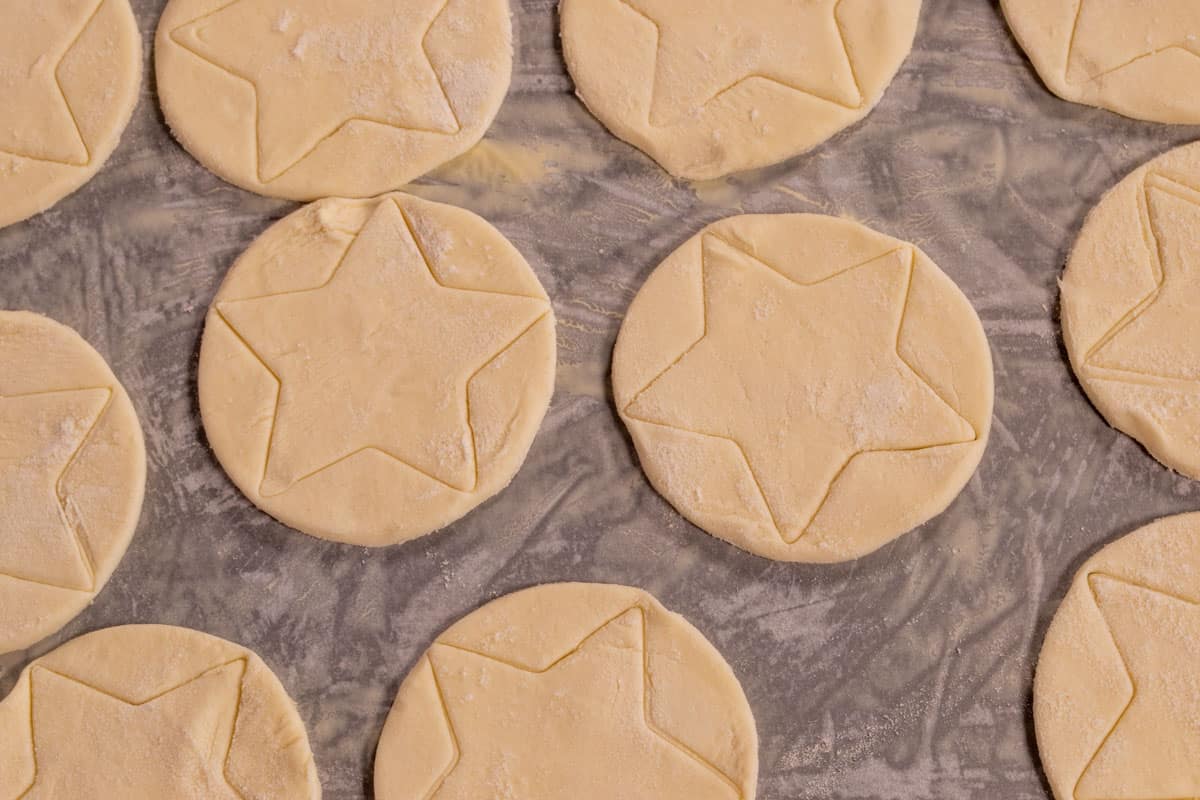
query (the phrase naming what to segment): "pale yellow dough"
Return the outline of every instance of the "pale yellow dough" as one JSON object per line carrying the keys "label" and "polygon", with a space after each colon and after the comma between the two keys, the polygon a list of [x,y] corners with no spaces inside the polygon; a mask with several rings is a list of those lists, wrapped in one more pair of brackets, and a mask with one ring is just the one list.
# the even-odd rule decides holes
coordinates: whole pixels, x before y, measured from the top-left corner
{"label": "pale yellow dough", "polygon": [[299,200],[334,196],[367,197],[395,189],[473,147],[489,128],[508,90],[512,68],[512,28],[507,0],[170,0],[157,32],[156,67],[160,98],[165,117],[178,139],[198,160],[225,180],[256,193]]}
{"label": "pale yellow dough", "polygon": [[105,585],[128,547],[141,513],[146,471],[142,433],[131,401],[103,359],[75,332],[44,317],[26,312],[0,312],[0,653],[23,649],[58,630],[87,606]]}
{"label": "pale yellow dough", "polygon": [[209,311],[200,357],[199,384],[201,411],[209,442],[231,478],[254,503],[288,525],[316,536],[359,545],[382,546],[414,538],[449,524],[504,488],[519,470],[548,406],[555,380],[555,321],[547,296],[527,262],[499,232],[471,212],[398,194],[370,200],[325,199],[293,214],[266,231],[234,265]]}
{"label": "pale yellow dough", "polygon": [[943,511],[972,477],[987,444],[993,400],[991,354],[979,319],[959,288],[918,248],[843,219],[815,215],[737,216],[711,225],[675,252],[653,273],[631,305],[616,346],[613,370],[615,400],[636,446],[644,470],[655,488],[694,524],[755,554],[786,561],[835,562],[863,556]]}
{"label": "pale yellow dough", "polygon": [[1089,216],[1076,243],[1062,281],[1062,319],[1065,342],[1077,377],[1093,402],[1112,425],[1140,441],[1160,462],[1192,478],[1200,479],[1200,201],[1200,145],[1189,145],[1171,152],[1143,166],[1112,189]]}
{"label": "pale yellow dough", "polygon": [[281,683],[259,657],[245,648],[197,631],[168,626],[142,625],[106,629],[77,638],[26,667],[10,695],[0,705],[0,797],[29,800],[319,800],[321,792],[304,725]]}
{"label": "pale yellow dough", "polygon": [[756,723],[736,677],[718,652],[694,627],[641,590],[611,585],[557,583],[502,597],[461,620],[439,637],[404,681],[384,728],[376,755],[374,792],[377,800],[479,800],[483,798],[528,798],[696,800],[753,800],[758,769]]}
{"label": "pale yellow dough", "polygon": [[1133,118],[1166,123],[1200,124],[1200,100],[1194,89],[1200,79],[1200,5],[1192,0],[1001,0],[1002,8],[1015,35],[1046,85],[1057,95],[1070,101],[1108,109]]}
{"label": "pale yellow dough", "polygon": [[137,103],[142,71],[140,36],[128,0],[0,0],[0,228],[22,220],[47,209],[83,185],[100,170],[116,147]]}
{"label": "pale yellow dough", "polygon": [[706,180],[779,162],[804,152],[865,117],[876,105],[911,50],[921,8],[918,0],[591,0],[561,0],[562,32],[565,56],[580,99],[613,133],[647,153],[675,176]]}
{"label": "pale yellow dough", "polygon": [[1200,796],[1200,729],[1196,715],[1200,697],[1200,514],[1163,519],[1103,549],[1080,568],[1047,633],[1039,661],[1034,690],[1034,709],[1038,743],[1044,768],[1057,800],[1144,800],[1148,798],[1191,798]]}

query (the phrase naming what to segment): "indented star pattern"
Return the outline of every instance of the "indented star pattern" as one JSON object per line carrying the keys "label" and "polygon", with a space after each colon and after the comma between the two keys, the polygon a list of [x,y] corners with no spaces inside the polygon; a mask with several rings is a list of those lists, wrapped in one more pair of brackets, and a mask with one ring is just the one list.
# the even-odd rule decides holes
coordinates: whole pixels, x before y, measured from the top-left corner
{"label": "indented star pattern", "polygon": [[826,501],[835,482],[856,455],[874,451],[912,451],[976,441],[976,432],[897,352],[913,270],[913,251],[906,247],[804,286],[717,236],[703,238],[702,272],[705,321],[703,336],[627,405],[624,413],[635,420],[729,440],[739,446],[782,538],[792,544],[802,537]]}
{"label": "indented star pattern", "polygon": [[738,800],[741,792],[717,769],[658,732],[646,718],[648,682],[645,664],[645,617],[640,608],[632,608],[585,638],[576,648],[544,671],[536,672],[449,645],[435,644],[429,654],[459,758],[430,796],[432,800],[477,800],[483,797],[566,798],[574,799],[684,797],[694,800]]}
{"label": "indented star pattern", "polygon": [[0,124],[0,152],[27,158],[79,166],[89,164],[90,155],[67,99],[57,79],[57,68],[100,7],[103,0],[39,0],[35,2],[8,2],[3,9],[4,20],[0,28],[0,108],[4,117]]}
{"label": "indented star pattern", "polygon": [[467,394],[469,380],[550,311],[543,298],[446,287],[438,282],[398,204],[391,199],[381,201],[326,284],[316,289],[220,303],[218,312],[279,382],[278,398],[261,492],[265,497],[280,494],[301,480],[365,450],[375,449],[458,491],[471,492],[477,484],[476,448]]}
{"label": "indented star pattern", "polygon": [[655,82],[650,115],[651,124],[667,125],[698,111],[714,99],[749,78],[764,78],[846,108],[858,108],[864,102],[836,15],[840,0],[696,0],[622,0],[625,4],[655,24],[658,34]]}
{"label": "indented star pattern", "polygon": [[1194,234],[1200,227],[1200,193],[1180,184],[1151,175],[1144,186],[1148,241],[1157,284],[1148,296],[1140,300],[1092,350],[1086,360],[1090,366],[1104,371],[1096,377],[1139,382],[1156,382],[1200,388],[1200,323],[1200,243]]}
{"label": "indented star pattern", "polygon": [[1190,798],[1200,797],[1200,674],[1200,604],[1120,579],[1097,573],[1089,576],[1089,585],[1133,686],[1132,698],[1079,779],[1075,794],[1077,800],[1132,800]]}
{"label": "indented star pattern", "polygon": [[278,177],[351,121],[376,123],[404,129],[447,134],[457,133],[460,126],[450,101],[423,45],[428,31],[448,4],[448,0],[237,0],[172,32],[172,40],[214,65],[254,85],[257,98],[258,177],[265,182]]}
{"label": "indented star pattern", "polygon": [[90,591],[95,587],[90,558],[77,526],[81,524],[69,506],[62,481],[112,397],[111,389],[98,388],[0,397],[0,510],[0,575],[71,590]]}
{"label": "indented star pattern", "polygon": [[187,682],[143,702],[133,703],[43,667],[34,666],[31,672],[31,720],[36,772],[32,784],[18,800],[55,800],[98,797],[167,798],[174,800],[245,800],[226,780],[225,770],[240,702],[240,684],[246,667],[243,659],[210,669]]}
{"label": "indented star pattern", "polygon": [[1067,58],[1067,79],[1076,84],[1099,78],[1142,59],[1173,48],[1200,56],[1200,5],[1192,0],[1156,0],[1152,3],[1140,3],[1129,0],[1079,0]]}

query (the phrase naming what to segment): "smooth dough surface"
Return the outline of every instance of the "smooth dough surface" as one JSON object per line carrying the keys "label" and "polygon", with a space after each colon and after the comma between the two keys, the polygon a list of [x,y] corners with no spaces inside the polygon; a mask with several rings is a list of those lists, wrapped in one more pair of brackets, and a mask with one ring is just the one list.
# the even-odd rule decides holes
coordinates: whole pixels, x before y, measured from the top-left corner
{"label": "smooth dough surface", "polygon": [[201,412],[210,444],[231,478],[255,504],[290,526],[319,537],[366,546],[383,546],[414,538],[449,524],[504,488],[520,469],[553,393],[556,355],[555,322],[548,298],[528,263],[494,227],[466,210],[396,194],[370,200],[327,199],[301,209],[266,231],[234,265],[209,310],[200,356],[199,385]]}
{"label": "smooth dough surface", "polygon": [[990,349],[976,313],[955,284],[919,249],[848,220],[817,215],[739,216],[711,225],[675,252],[652,274],[631,305],[616,346],[612,376],[616,403],[635,443],[644,470],[655,488],[694,524],[755,554],[786,561],[837,562],[863,556],[943,511],[971,478],[986,447],[994,399]]}
{"label": "smooth dough surface", "polygon": [[99,171],[116,147],[137,103],[142,76],[141,43],[134,16],[127,0],[0,0],[0,228],[44,211],[83,185]]}
{"label": "smooth dough surface", "polygon": [[76,639],[28,665],[0,707],[0,797],[28,800],[132,800],[136,798],[182,800],[319,800],[321,792],[305,727],[283,686],[259,657],[245,648],[203,633],[170,626],[140,625],[105,629]]}
{"label": "smooth dough surface", "polygon": [[368,197],[395,189],[473,147],[489,128],[508,90],[512,69],[512,25],[506,0],[170,0],[157,32],[156,66],[160,99],[166,120],[181,143],[204,165],[230,183],[261,194],[304,201],[331,196]]}
{"label": "smooth dough surface", "polygon": [[131,402],[103,358],[72,330],[44,317],[26,312],[0,312],[0,653],[22,649],[55,632],[86,607],[102,589],[126,551],[141,514],[147,466],[141,429]]}
{"label": "smooth dough surface", "polygon": [[1166,123],[1200,124],[1200,100],[1194,89],[1200,77],[1200,5],[1190,0],[1001,0],[1002,7],[1014,34],[1045,83],[1056,95],[1071,101],[1108,109],[1133,118]]}
{"label": "smooth dough surface", "polygon": [[614,134],[641,149],[678,177],[703,180],[776,163],[802,153],[865,117],[877,104],[911,50],[922,4],[918,0],[561,0],[562,32],[565,56],[580,99]]}
{"label": "smooth dough surface", "polygon": [[374,792],[378,800],[477,800],[481,798],[569,798],[576,800],[649,797],[658,800],[754,800],[758,766],[755,722],[737,678],[719,653],[694,627],[641,590],[613,585],[555,583],[499,598],[455,624],[437,639],[403,683],[384,728],[376,755]]}
{"label": "smooth dough surface", "polygon": [[1200,796],[1200,728],[1196,716],[1200,698],[1200,515],[1194,514],[1163,519],[1103,549],[1079,570],[1047,633],[1036,672],[1034,710],[1038,743],[1043,765],[1057,800],[1134,800],[1148,798],[1187,798]]}
{"label": "smooth dough surface", "polygon": [[1200,145],[1187,145],[1150,162],[1117,184],[1090,214],[1077,240],[1062,281],[1062,318],[1065,342],[1076,374],[1091,400],[1113,426],[1138,440],[1162,463],[1183,474],[1200,480],[1200,199]]}

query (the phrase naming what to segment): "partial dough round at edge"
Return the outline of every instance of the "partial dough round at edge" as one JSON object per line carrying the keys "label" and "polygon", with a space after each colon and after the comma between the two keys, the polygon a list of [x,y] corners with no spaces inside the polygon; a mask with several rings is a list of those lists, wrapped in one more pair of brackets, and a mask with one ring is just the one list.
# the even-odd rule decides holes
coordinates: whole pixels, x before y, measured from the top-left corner
{"label": "partial dough round at edge", "polygon": [[[554,388],[557,349],[554,313],[536,275],[515,247],[489,223],[469,211],[399,193],[368,200],[326,199],[302,208],[265,231],[235,263],[210,307],[201,349],[199,373],[200,408],[210,445],[231,479],[255,505],[296,530],[330,540],[364,546],[387,546],[422,536],[451,524],[505,488],[520,469],[547,410]],[[471,492],[456,491],[434,483],[428,476],[370,449],[302,481],[281,495],[267,497],[260,492],[272,430],[277,382],[216,309],[225,301],[295,292],[320,287],[346,254],[375,211],[386,201],[401,205],[427,259],[442,284],[534,299],[545,308],[538,320],[468,383],[472,423],[480,454],[477,487]]]}
{"label": "partial dough round at edge", "polygon": [[[442,633],[434,643],[466,649],[535,672],[549,669],[576,648],[584,637],[637,608],[643,613],[650,691],[647,703],[649,718],[657,728],[707,761],[737,786],[744,800],[755,798],[758,770],[758,741],[754,718],[739,681],[719,651],[683,617],[664,608],[653,596],[639,589],[617,585],[568,583],[538,586],[501,597],[472,612]],[[437,693],[427,652],[405,679],[385,724],[376,753],[374,789],[380,800],[419,800],[453,763],[454,747],[445,736],[445,717]]]}
{"label": "partial dough round at edge", "polygon": [[[171,39],[171,32],[227,4],[227,0],[170,0],[157,28],[155,60],[160,103],[167,122],[176,138],[199,162],[226,181],[253,193],[307,202],[327,197],[369,198],[396,189],[464,153],[480,141],[498,114],[510,86],[513,63],[513,31],[508,0],[450,0],[425,36],[423,49],[441,84],[460,130],[453,134],[419,131],[362,121],[349,120],[281,174],[264,181],[259,171],[259,147],[256,139],[258,103],[255,85],[203,60]],[[281,15],[296,11],[297,0],[287,0],[280,5]],[[272,30],[272,35],[298,36],[294,28],[289,32]],[[475,33],[470,38],[460,35],[465,28]]]}
{"label": "partial dough round at edge", "polygon": [[1166,17],[1162,9],[1154,9],[1125,21],[1098,14],[1085,20],[1080,17],[1082,0],[1001,0],[1001,7],[1011,29],[1042,81],[1057,96],[1068,101],[1106,109],[1131,118],[1170,124],[1200,124],[1200,101],[1196,100],[1193,88],[1200,79],[1200,51],[1193,47],[1200,32],[1200,16],[1176,19]]}
{"label": "partial dough round at edge", "polygon": [[708,180],[785,161],[816,146],[866,117],[876,106],[911,51],[920,16],[921,0],[844,0],[836,5],[836,20],[862,104],[850,108],[761,77],[762,67],[692,112],[685,121],[660,127],[650,122],[658,61],[658,38],[655,25],[621,0],[563,0],[561,11],[564,54],[578,95],[592,113],[615,135],[651,156],[674,176],[696,180]]}
{"label": "partial dough round at edge", "polygon": [[[116,148],[137,104],[142,80],[142,46],[136,20],[127,0],[105,0],[55,72],[90,156],[88,164],[82,167],[0,153],[0,228],[19,222],[47,210],[83,186],[101,170]],[[113,53],[115,63],[96,66],[96,53],[107,56]]]}
{"label": "partial dough round at edge", "polygon": [[[33,671],[41,668],[84,683],[95,690],[134,704],[143,703],[219,667],[239,661],[245,662],[239,686],[236,728],[225,765],[226,778],[255,800],[320,800],[321,789],[303,720],[279,679],[255,653],[239,645],[192,629],[162,625],[128,625],[99,630],[74,639],[26,666],[11,693],[0,704],[0,760],[0,795],[17,796],[36,778],[32,741],[20,742],[10,732],[15,728],[31,729],[30,686]],[[91,730],[92,735],[120,736],[121,731]]]}
{"label": "partial dough round at edge", "polygon": [[[990,349],[979,318],[961,290],[918,248],[848,220],[818,215],[752,215],[729,218],[709,226],[678,249],[653,272],[629,308],[615,348],[612,376],[616,403],[634,441],[643,469],[654,488],[694,525],[751,553],[776,560],[812,563],[834,563],[862,557],[942,513],[966,486],[982,459],[990,432],[994,392]],[[631,418],[626,409],[633,399],[704,335],[705,323],[701,242],[714,233],[781,273],[790,270],[794,280],[815,285],[853,265],[863,265],[891,253],[913,252],[913,276],[899,340],[904,359],[941,398],[956,398],[955,412],[974,429],[974,441],[912,452],[865,452],[853,457],[833,485],[806,533],[790,545],[782,538],[740,448],[719,437],[695,435]],[[921,500],[913,499],[912,487],[921,487]]]}
{"label": "partial dough round at edge", "polygon": [[[32,312],[0,312],[0,398],[44,392],[64,392],[76,389],[111,388],[112,395],[73,459],[62,485],[65,500],[81,523],[77,530],[87,543],[94,583],[91,591],[81,591],[0,575],[0,653],[21,650],[54,633],[85,609],[101,591],[120,562],[136,530],[143,504],[146,476],[146,460],[142,430],[129,397],[102,357],[72,329]],[[27,346],[9,350],[15,336],[28,337]]]}
{"label": "partial dough round at edge", "polygon": [[1096,574],[1200,604],[1196,578],[1200,571],[1200,514],[1189,514],[1161,519],[1108,545],[1085,563],[1077,573],[1048,630],[1039,657],[1034,686],[1034,718],[1042,765],[1057,800],[1074,800],[1080,779],[1134,695],[1128,673],[1089,583]]}
{"label": "partial dough round at edge", "polygon": [[[1114,331],[1136,332],[1130,327],[1121,328],[1126,317],[1157,290],[1160,254],[1180,254],[1188,262],[1200,264],[1185,251],[1195,239],[1194,228],[1174,234],[1178,226],[1153,222],[1171,223],[1178,211],[1200,206],[1200,144],[1180,146],[1144,165],[1115,185],[1089,214],[1074,245],[1061,284],[1061,313],[1064,338],[1073,369],[1085,392],[1110,425],[1139,441],[1159,462],[1188,477],[1200,480],[1200,380],[1151,379],[1098,368],[1095,358],[1103,353],[1097,346],[1112,339]],[[1142,373],[1167,351],[1150,347],[1136,364],[1124,353],[1129,366]],[[1200,362],[1184,350],[1182,355],[1168,360],[1177,368],[1200,374]],[[1164,330],[1158,343],[1164,348],[1172,337]],[[1190,339],[1187,327],[1177,334]],[[1183,197],[1191,203],[1178,204]]]}

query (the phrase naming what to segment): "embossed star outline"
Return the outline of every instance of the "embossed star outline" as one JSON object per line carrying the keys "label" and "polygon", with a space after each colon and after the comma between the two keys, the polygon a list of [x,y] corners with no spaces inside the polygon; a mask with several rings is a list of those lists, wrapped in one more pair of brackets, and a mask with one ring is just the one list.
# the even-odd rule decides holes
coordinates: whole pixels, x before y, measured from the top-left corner
{"label": "embossed star outline", "polygon": [[656,35],[655,80],[650,109],[650,124],[665,127],[712,103],[748,81],[766,81],[851,111],[861,109],[866,102],[839,16],[842,0],[763,0],[750,4],[737,0],[710,0],[718,7],[715,15],[721,22],[717,28],[704,24],[705,15],[692,8],[682,10],[670,0],[619,0],[626,7],[654,27]]}
{"label": "embossed star outline", "polygon": [[[651,682],[648,662],[646,613],[635,605],[608,619],[542,670],[459,646],[436,641],[426,656],[454,752],[450,762],[426,793],[427,800],[472,800],[483,786],[495,786],[498,773],[518,792],[523,775],[537,775],[547,789],[568,793],[573,785],[621,784],[622,796],[654,797],[669,788],[696,800],[743,800],[742,789],[716,766],[654,724],[650,712]],[[537,720],[532,738],[546,737],[546,741],[527,741],[521,736],[500,740],[486,730],[476,735],[473,726],[519,714]],[[561,751],[564,746],[584,749],[597,757],[594,768],[572,760],[561,763],[546,762],[545,752]],[[633,725],[633,730],[612,724],[610,715]],[[580,697],[578,686],[593,690],[596,695]]]}
{"label": "embossed star outline", "polygon": [[92,162],[92,155],[58,76],[58,71],[63,61],[76,45],[107,0],[40,0],[26,18],[0,26],[0,73],[5,77],[0,82],[0,108],[21,113],[26,117],[23,126],[0,126],[0,153],[33,160],[83,168]]}
{"label": "embossed star outline", "polygon": [[[471,382],[552,313],[544,297],[450,286],[440,282],[410,218],[394,199],[385,199],[348,245],[325,282],[313,288],[224,301],[215,307],[220,318],[273,379],[276,387],[270,437],[259,490],[263,496],[279,496],[294,486],[367,451],[380,453],[452,491],[472,493],[479,482],[478,446],[470,397]],[[368,385],[314,398],[302,390],[289,392],[289,385],[309,385],[311,366],[333,360],[341,365],[355,359],[374,370]],[[395,312],[398,304],[438,306],[435,320],[444,326],[436,335],[437,351],[407,346],[403,326],[410,323]],[[420,419],[422,441],[410,441],[398,427],[389,409],[401,395],[413,419]],[[465,369],[465,379],[440,393],[424,385],[448,364]],[[333,444],[315,445],[308,424],[336,425],[342,433]],[[270,336],[281,329],[302,338],[309,349],[298,355],[300,340],[274,341]],[[454,325],[469,318],[474,326],[467,336]],[[338,322],[351,317],[357,330],[340,331]],[[368,310],[361,297],[380,300]],[[358,328],[371,330],[364,340]],[[333,320],[327,326],[313,320]],[[350,343],[341,347],[339,335]],[[290,428],[298,435],[282,435]]]}
{"label": "embossed star outline", "polygon": [[[671,364],[634,395],[622,412],[633,421],[732,443],[736,447],[770,517],[770,523],[785,544],[794,545],[807,534],[847,469],[861,455],[878,452],[925,452],[979,441],[978,430],[899,352],[915,268],[915,250],[905,245],[812,282],[801,283],[717,234],[706,233],[702,240],[701,276],[704,313],[703,333]],[[835,353],[827,341],[809,345],[801,321],[783,320],[759,341],[752,340],[747,353],[769,346],[792,352],[808,349],[821,355],[810,366],[823,372],[806,376],[806,383],[816,387],[818,406],[795,407],[796,386],[783,393],[776,385],[747,387],[740,375],[725,393],[711,376],[737,370],[745,357],[711,342],[716,321],[728,339],[731,331],[744,333],[767,316],[752,300],[753,280],[797,296],[819,308],[828,304],[819,294],[839,290],[843,284],[856,287],[856,297],[871,289],[895,307],[887,314],[872,314],[850,324],[856,332],[863,327],[878,364],[886,367],[873,391],[893,405],[889,423],[862,436],[853,432],[852,410],[867,400],[864,388],[840,377],[836,361],[856,354]],[[799,466],[768,478],[755,462],[764,462],[784,451],[804,454]],[[815,423],[803,440],[770,433],[783,430],[801,414]],[[685,397],[699,395],[717,398],[700,411],[685,413]],[[734,299],[715,308],[731,307],[715,316],[712,283]],[[727,279],[728,285],[715,283],[722,273],[737,269],[743,280]],[[904,414],[919,422],[903,421]]]}
{"label": "embossed star outline", "polygon": [[[1138,211],[1155,285],[1145,296],[1136,300],[1130,308],[1085,354],[1084,363],[1090,376],[1097,379],[1179,392],[1200,392],[1200,317],[1196,313],[1200,299],[1200,245],[1191,242],[1195,227],[1178,230],[1188,216],[1188,225],[1200,225],[1200,191],[1181,180],[1161,173],[1150,173],[1145,178],[1138,197]],[[1159,331],[1164,326],[1188,326],[1177,336],[1165,340]],[[1161,363],[1164,356],[1174,364]]]}
{"label": "embossed star outline", "polygon": [[[29,785],[15,800],[51,800],[58,797],[88,797],[120,786],[129,797],[193,796],[198,789],[214,800],[246,800],[229,779],[226,770],[241,709],[241,691],[248,660],[240,658],[207,669],[174,686],[137,700],[123,697],[47,667],[33,665],[30,674],[30,733],[35,771]],[[79,742],[82,726],[106,719],[111,720],[121,737],[96,737]]]}
{"label": "embossed star outline", "polygon": [[[1072,793],[1077,800],[1118,800],[1151,797],[1172,800],[1200,796],[1200,779],[1193,770],[1166,771],[1143,777],[1156,785],[1130,785],[1129,776],[1138,773],[1137,767],[1150,753],[1160,755],[1164,747],[1172,748],[1172,762],[1194,764],[1200,753],[1200,739],[1192,719],[1193,707],[1174,694],[1173,689],[1186,691],[1195,684],[1200,633],[1200,602],[1103,571],[1086,576],[1090,597],[1106,625],[1129,687],[1129,698],[1085,766]],[[1190,659],[1163,659],[1163,651],[1177,652],[1182,648],[1190,648]]]}
{"label": "embossed star outline", "polygon": [[[1096,48],[1104,54],[1117,53],[1127,42],[1137,42],[1139,48],[1149,45],[1149,49],[1136,49],[1122,54],[1118,63],[1106,65],[1080,79],[1071,80],[1079,53],[1083,46],[1080,41],[1080,31],[1090,20],[1096,20],[1096,30],[1109,30],[1103,21],[1111,19],[1131,6],[1126,0],[1079,0],[1072,23],[1065,65],[1065,76],[1068,82],[1078,84],[1095,82],[1146,59],[1152,58],[1173,50],[1200,58],[1200,45],[1196,37],[1200,32],[1200,13],[1196,14],[1194,27],[1163,19],[1155,8],[1147,9],[1133,23],[1144,27],[1131,31],[1125,24],[1111,30],[1118,39],[1102,43]],[[1164,43],[1155,45],[1151,42],[1160,37]]]}
{"label": "embossed star outline", "polygon": [[[95,589],[94,565],[81,528],[82,522],[71,506],[64,482],[112,402],[112,387],[93,387],[0,396],[0,426],[17,432],[7,446],[4,479],[22,503],[21,515],[9,515],[13,529],[8,530],[0,523],[0,534],[10,543],[0,551],[0,576],[68,591],[91,592]],[[62,438],[65,452],[48,458],[46,432],[53,427]],[[23,541],[30,546],[36,545],[36,554],[21,545]],[[73,430],[70,423],[79,420],[84,424]]]}
{"label": "embossed star outline", "polygon": [[[221,7],[173,29],[170,39],[202,61],[250,85],[255,95],[255,131],[258,178],[265,184],[279,178],[353,123],[368,124],[421,133],[455,135],[463,128],[442,79],[434,66],[425,41],[451,0],[422,0],[420,12],[376,0],[340,0],[339,4],[306,0],[232,0]],[[347,79],[316,97],[317,81],[335,74],[327,65],[356,66],[367,76],[372,62],[360,52],[348,54],[333,32],[347,15],[359,29],[400,40],[378,48],[376,61],[387,55],[391,71],[405,71],[403,83],[386,88],[370,87],[378,96],[367,96],[363,84],[371,81]],[[308,130],[294,123],[294,108],[324,111],[321,130]],[[254,47],[233,40],[248,32],[255,34]],[[270,153],[262,142],[269,136],[280,141]]]}

